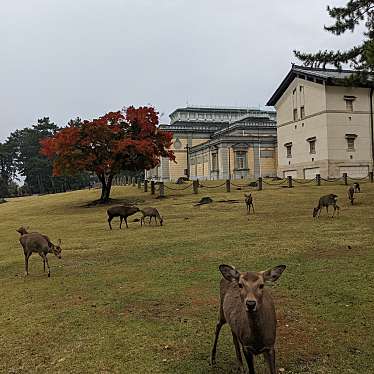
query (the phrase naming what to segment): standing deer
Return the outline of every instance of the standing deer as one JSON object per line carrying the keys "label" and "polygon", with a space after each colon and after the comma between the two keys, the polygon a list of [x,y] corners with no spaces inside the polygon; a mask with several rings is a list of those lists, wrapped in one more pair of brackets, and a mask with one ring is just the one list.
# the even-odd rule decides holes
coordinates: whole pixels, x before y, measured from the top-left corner
{"label": "standing deer", "polygon": [[[28,232],[28,228],[30,227],[24,228],[26,227],[22,226],[16,230],[17,232],[21,234],[21,236],[27,234],[34,233],[38,233],[36,232]],[[53,245],[50,240],[48,236],[43,234],[39,234],[42,235],[48,242],[48,244],[51,248]]]}
{"label": "standing deer", "polygon": [[135,206],[129,206],[122,205],[118,206],[114,206],[108,209],[107,211],[108,219],[108,223],[111,230],[112,230],[111,222],[114,217],[120,217],[120,230],[122,226],[122,221],[125,220],[126,227],[128,228],[127,218],[132,215],[138,212],[139,208]]}
{"label": "standing deer", "polygon": [[319,200],[318,206],[313,210],[313,217],[316,217],[318,213],[318,218],[320,217],[321,211],[323,207],[326,207],[327,214],[328,216],[328,209],[330,205],[332,205],[334,209],[334,211],[332,217],[334,217],[335,211],[338,211],[338,215],[339,215],[340,207],[336,204],[338,196],[334,194],[330,194],[328,195],[322,196]]}
{"label": "standing deer", "polygon": [[219,269],[224,278],[220,281],[220,303],[219,316],[215,332],[215,336],[211,356],[212,365],[215,365],[216,350],[219,334],[222,327],[225,323],[229,324],[231,330],[238,363],[243,373],[244,371],[241,350],[243,351],[248,367],[250,374],[255,374],[253,359],[253,355],[264,354],[267,363],[271,374],[276,374],[275,351],[274,347],[276,338],[276,316],[274,304],[271,294],[264,288],[265,282],[269,281],[274,282],[280,277],[286,267],[284,264],[261,272],[239,272],[234,267],[227,265],[220,265]]}
{"label": "standing deer", "polygon": [[149,225],[151,222],[152,218],[154,218],[156,225],[157,223],[157,217],[158,219],[161,227],[163,224],[163,217],[161,216],[156,208],[148,207],[144,207],[146,208],[142,208],[140,211],[142,214],[141,221],[140,219],[141,225],[142,226],[144,222],[145,224],[145,218],[148,217],[149,217]]}
{"label": "standing deer", "polygon": [[248,214],[250,214],[251,206],[254,214],[254,211],[253,198],[251,194],[247,195],[246,193],[245,196],[245,202]]}
{"label": "standing deer", "polygon": [[61,239],[59,239],[57,245],[55,245],[44,235],[34,232],[36,233],[29,233],[21,234],[20,241],[24,251],[25,261],[25,276],[29,275],[28,268],[29,259],[32,253],[38,253],[43,260],[43,268],[45,273],[45,269],[46,263],[48,268],[48,277],[50,277],[50,268],[47,257],[48,253],[54,253],[57,258],[61,259]]}
{"label": "standing deer", "polygon": [[354,198],[355,188],[352,186],[351,185],[348,189],[347,194],[349,200],[350,200],[352,206],[354,203]]}

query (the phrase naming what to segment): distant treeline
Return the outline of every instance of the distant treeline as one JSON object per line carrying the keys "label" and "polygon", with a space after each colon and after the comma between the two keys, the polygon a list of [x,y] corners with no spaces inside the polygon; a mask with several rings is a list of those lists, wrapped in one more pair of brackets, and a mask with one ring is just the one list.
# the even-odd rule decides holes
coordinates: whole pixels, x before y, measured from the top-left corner
{"label": "distant treeline", "polygon": [[[62,176],[54,177],[52,171],[52,165],[53,161],[40,154],[40,140],[47,137],[54,135],[60,128],[47,117],[38,120],[36,125],[12,132],[4,143],[0,143],[0,198],[6,197],[27,195],[34,194],[55,193],[86,188],[94,185],[98,182],[97,177],[84,172],[73,176]],[[123,170],[123,175],[140,176],[133,173],[127,173]]]}

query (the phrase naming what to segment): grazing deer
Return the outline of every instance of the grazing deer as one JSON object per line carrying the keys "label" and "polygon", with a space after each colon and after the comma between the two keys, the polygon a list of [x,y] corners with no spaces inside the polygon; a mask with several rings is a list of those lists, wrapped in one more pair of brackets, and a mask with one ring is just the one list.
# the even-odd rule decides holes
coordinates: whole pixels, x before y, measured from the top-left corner
{"label": "grazing deer", "polygon": [[122,226],[122,221],[125,220],[126,226],[128,228],[127,218],[132,215],[138,212],[139,208],[135,206],[129,206],[122,205],[118,206],[114,206],[108,209],[107,211],[109,227],[112,230],[111,222],[114,217],[120,217],[120,230]]}
{"label": "grazing deer", "polygon": [[220,265],[219,268],[224,278],[220,282],[220,305],[219,316],[215,332],[215,337],[211,355],[212,366],[215,364],[216,350],[219,334],[222,327],[225,323],[229,324],[232,333],[237,359],[242,372],[244,371],[241,353],[242,348],[249,370],[249,374],[255,374],[253,359],[253,355],[264,354],[266,360],[271,374],[276,374],[276,369],[275,358],[276,320],[275,308],[271,294],[264,288],[265,282],[269,281],[274,282],[280,277],[286,266],[282,265],[260,272],[239,272],[234,267],[227,265]]}
{"label": "grazing deer", "polygon": [[245,202],[248,214],[250,214],[251,206],[254,214],[254,211],[253,198],[251,194],[247,195],[246,193],[245,196]]}
{"label": "grazing deer", "polygon": [[354,190],[354,192],[358,193],[362,192],[360,190],[360,184],[356,182],[353,184]]}
{"label": "grazing deer", "polygon": [[149,217],[149,225],[151,222],[152,218],[154,218],[156,225],[157,223],[157,219],[158,217],[159,221],[161,227],[163,224],[163,217],[161,217],[157,209],[155,208],[149,207],[145,207],[147,208],[143,208],[139,211],[143,214],[142,215],[140,222],[141,222],[141,227],[145,222],[145,218],[148,217]]}
{"label": "grazing deer", "polygon": [[348,198],[350,201],[352,206],[354,203],[354,196],[355,190],[353,186],[350,186],[347,192]]}
{"label": "grazing deer", "polygon": [[334,217],[335,211],[338,211],[338,215],[339,215],[340,207],[336,204],[338,196],[334,194],[330,194],[328,195],[322,196],[319,200],[318,206],[313,210],[313,217],[316,217],[318,213],[318,218],[320,217],[321,211],[323,207],[326,207],[327,214],[328,216],[328,209],[330,205],[332,205],[334,209],[334,211],[332,217]]}
{"label": "grazing deer", "polygon": [[45,273],[45,269],[46,263],[48,268],[48,277],[50,277],[50,268],[47,257],[48,253],[54,253],[57,258],[61,259],[61,239],[59,239],[57,245],[55,245],[44,235],[34,232],[36,233],[29,233],[21,234],[20,241],[24,251],[25,261],[25,276],[29,275],[28,268],[29,259],[32,253],[38,253],[43,260],[43,268]]}

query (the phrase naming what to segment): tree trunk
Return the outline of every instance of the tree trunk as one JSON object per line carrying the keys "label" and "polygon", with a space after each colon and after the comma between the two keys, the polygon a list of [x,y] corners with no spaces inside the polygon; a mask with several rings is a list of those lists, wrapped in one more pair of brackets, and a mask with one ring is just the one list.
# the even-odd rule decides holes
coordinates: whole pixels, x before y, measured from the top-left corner
{"label": "tree trunk", "polygon": [[97,175],[99,179],[102,184],[102,187],[100,201],[101,203],[105,203],[109,201],[110,199],[110,195],[113,179],[114,175],[110,174],[108,177],[108,179],[106,181],[105,175]]}

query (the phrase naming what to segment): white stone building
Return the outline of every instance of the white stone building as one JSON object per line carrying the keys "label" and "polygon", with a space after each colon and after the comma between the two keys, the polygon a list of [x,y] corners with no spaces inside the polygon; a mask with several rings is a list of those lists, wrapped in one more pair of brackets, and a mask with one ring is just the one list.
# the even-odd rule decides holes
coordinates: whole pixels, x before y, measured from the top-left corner
{"label": "white stone building", "polygon": [[345,86],[343,79],[352,75],[352,71],[327,69],[316,69],[293,65],[290,71],[284,79],[267,104],[276,108],[277,114],[278,160],[278,176],[283,177],[290,175],[296,178],[314,178],[317,173],[326,178],[340,177],[344,172],[353,177],[363,177],[373,170],[373,84],[351,87]]}

